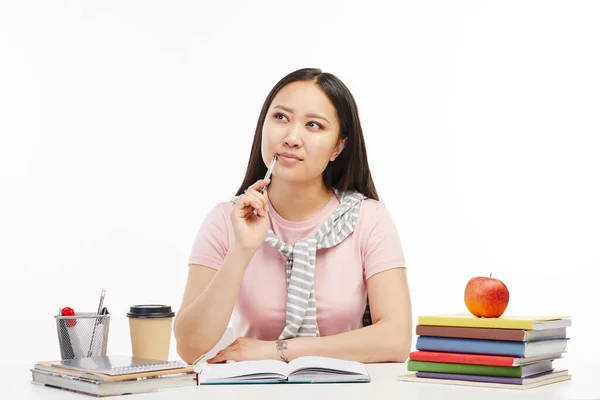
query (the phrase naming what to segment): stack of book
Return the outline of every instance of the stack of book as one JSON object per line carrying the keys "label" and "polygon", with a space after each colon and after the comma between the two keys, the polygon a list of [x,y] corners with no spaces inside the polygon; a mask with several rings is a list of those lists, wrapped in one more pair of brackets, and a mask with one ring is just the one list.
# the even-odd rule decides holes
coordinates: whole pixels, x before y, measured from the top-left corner
{"label": "stack of book", "polygon": [[174,363],[170,365],[158,364],[144,368],[137,366],[132,366],[130,371],[124,371],[120,366],[109,371],[99,367],[108,365],[127,357],[111,356],[96,357],[52,362],[37,362],[31,370],[33,384],[98,397],[143,393],[192,387],[197,387],[198,383],[197,375],[192,366]]}
{"label": "stack of book", "polygon": [[416,332],[417,337],[416,350],[410,353],[407,365],[408,374],[398,377],[399,380],[460,385],[525,389],[571,379],[568,369],[557,369],[554,364],[556,360],[564,358],[568,340],[566,328],[571,326],[571,317],[519,317],[479,318],[469,314],[419,316]]}

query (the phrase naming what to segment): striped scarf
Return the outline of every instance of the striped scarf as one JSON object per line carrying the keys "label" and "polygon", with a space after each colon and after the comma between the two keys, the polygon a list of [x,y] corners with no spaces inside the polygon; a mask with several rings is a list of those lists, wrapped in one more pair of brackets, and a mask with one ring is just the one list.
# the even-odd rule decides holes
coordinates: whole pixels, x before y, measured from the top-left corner
{"label": "striped scarf", "polygon": [[[280,340],[303,336],[311,337],[320,336],[316,316],[316,305],[314,291],[314,282],[316,255],[318,249],[332,247],[340,243],[354,231],[359,213],[360,205],[365,196],[357,191],[342,192],[334,190],[340,202],[334,211],[319,228],[314,236],[298,240],[293,246],[282,241],[269,229],[265,242],[281,253],[287,258],[286,265],[288,293],[287,297],[286,320],[286,325],[279,337]],[[363,326],[367,326],[372,324],[368,299],[363,317]],[[236,202],[239,197],[238,195],[231,201]]]}
{"label": "striped scarf", "polygon": [[[300,336],[321,336],[318,329],[314,286],[316,251],[319,249],[332,247],[340,243],[354,231],[358,217],[360,205],[365,196],[358,192],[335,192],[341,203],[319,228],[314,236],[301,239],[295,242],[293,246],[280,240],[270,229],[265,241],[287,258],[286,265],[288,292],[287,296],[286,325],[278,339],[282,340]],[[363,324],[370,325],[369,306],[363,319]]]}

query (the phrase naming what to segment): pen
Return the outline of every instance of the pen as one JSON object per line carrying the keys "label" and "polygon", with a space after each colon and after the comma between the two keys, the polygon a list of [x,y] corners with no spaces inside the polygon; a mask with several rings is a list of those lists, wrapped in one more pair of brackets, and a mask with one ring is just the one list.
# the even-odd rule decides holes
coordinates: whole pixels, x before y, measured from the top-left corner
{"label": "pen", "polygon": [[[277,155],[275,155],[272,160],[265,175],[264,179],[270,179],[275,163],[277,159]],[[266,188],[266,186],[263,186],[257,191],[262,194]],[[257,211],[255,208],[253,211],[254,216],[255,215],[257,215]]]}
{"label": "pen", "polygon": [[105,287],[104,289],[103,287],[101,294],[99,305],[97,313],[97,317],[93,328],[92,336],[90,341],[90,345],[88,350],[87,357],[91,357],[92,355],[92,351],[94,339],[96,335],[96,330],[98,326],[102,324],[103,320],[99,317],[103,312],[103,304],[106,291]]}
{"label": "pen", "polygon": [[97,315],[101,315],[103,303],[106,291],[105,287],[104,289],[103,287],[101,294],[100,301],[98,309]]}
{"label": "pen", "polygon": [[[278,157],[275,155],[272,160],[265,175],[264,179],[270,179],[275,163]],[[265,187],[261,187],[259,190],[259,193],[263,193],[266,187],[265,185]]]}

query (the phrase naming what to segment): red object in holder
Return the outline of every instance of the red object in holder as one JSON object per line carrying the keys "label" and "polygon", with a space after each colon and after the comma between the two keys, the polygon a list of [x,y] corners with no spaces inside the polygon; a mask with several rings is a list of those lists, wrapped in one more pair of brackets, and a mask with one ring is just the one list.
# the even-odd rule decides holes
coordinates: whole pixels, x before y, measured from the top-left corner
{"label": "red object in holder", "polygon": [[[61,311],[61,315],[64,316],[75,316],[75,312],[72,308],[68,307],[64,307]],[[66,319],[65,322],[67,327],[73,327],[77,324],[77,320],[75,319]]]}

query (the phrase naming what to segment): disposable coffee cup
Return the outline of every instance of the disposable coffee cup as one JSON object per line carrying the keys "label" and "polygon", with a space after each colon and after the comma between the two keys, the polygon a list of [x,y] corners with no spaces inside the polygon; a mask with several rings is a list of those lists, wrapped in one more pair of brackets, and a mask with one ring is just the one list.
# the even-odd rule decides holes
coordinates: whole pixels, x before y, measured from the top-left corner
{"label": "disposable coffee cup", "polygon": [[137,357],[164,361],[168,361],[171,335],[174,314],[170,306],[149,304],[150,305],[138,305],[132,306],[127,314],[129,321],[131,344],[133,357]]}

